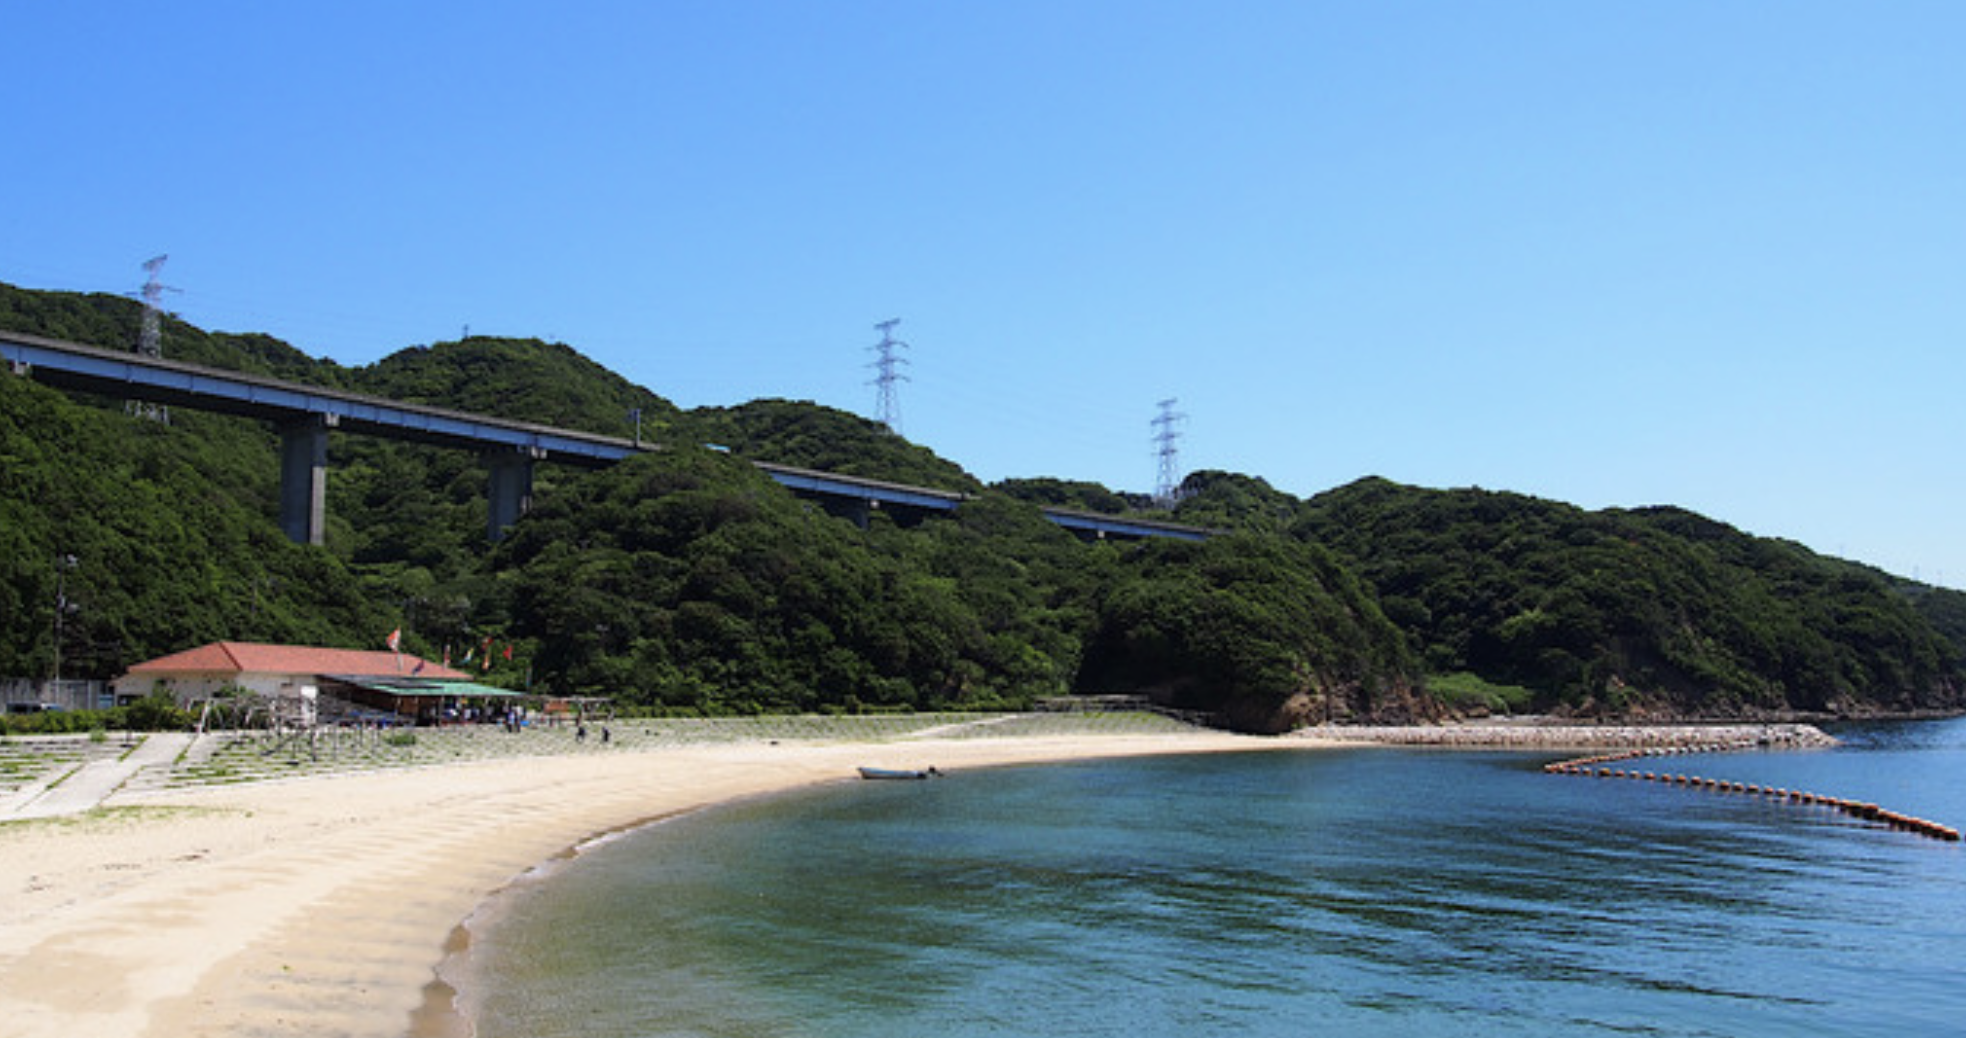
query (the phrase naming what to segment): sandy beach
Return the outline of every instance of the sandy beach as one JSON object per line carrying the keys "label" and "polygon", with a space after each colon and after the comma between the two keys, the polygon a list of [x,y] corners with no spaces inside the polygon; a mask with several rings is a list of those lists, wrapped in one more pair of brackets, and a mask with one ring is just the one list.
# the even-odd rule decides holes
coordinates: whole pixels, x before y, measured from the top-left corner
{"label": "sandy beach", "polygon": [[448,1003],[435,977],[448,940],[475,908],[512,879],[596,834],[716,803],[819,783],[853,780],[855,766],[936,767],[953,775],[984,766],[1129,755],[1285,748],[1279,741],[1195,731],[935,739],[864,743],[764,741],[648,749],[592,747],[588,752],[120,795],[88,814],[0,824],[0,1035],[22,1038],[322,1035],[396,1037],[454,1032],[456,1023],[428,1009]]}
{"label": "sandy beach", "polygon": [[[686,733],[629,731],[605,745],[564,730],[503,737],[487,729],[425,734],[409,766],[391,766],[384,743],[273,753],[259,737],[208,737],[142,768],[133,764],[164,739],[124,752],[98,747],[116,782],[96,809],[0,823],[0,1038],[343,1036],[442,1038],[464,1034],[438,970],[474,910],[515,879],[598,835],[727,801],[822,783],[857,782],[855,767],[938,768],[961,782],[966,771],[994,766],[1135,755],[1264,750],[1306,751],[1361,742],[1546,751],[1587,746],[1822,745],[1833,741],[1808,726],[1603,727],[1518,723],[1306,730],[1289,739],[1239,736],[1160,721],[1036,720],[1029,716],[958,720],[910,719],[886,730],[861,721],[830,736],[780,737],[785,732],[824,732],[829,721],[793,721],[733,732],[712,721]],[[51,796],[87,784],[76,778],[58,783]]]}

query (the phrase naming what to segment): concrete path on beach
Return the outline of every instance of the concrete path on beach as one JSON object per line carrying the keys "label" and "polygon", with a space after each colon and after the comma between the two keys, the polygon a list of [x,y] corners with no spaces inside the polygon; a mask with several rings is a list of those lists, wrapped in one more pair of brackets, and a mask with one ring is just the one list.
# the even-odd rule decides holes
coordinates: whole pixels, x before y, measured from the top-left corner
{"label": "concrete path on beach", "polygon": [[43,785],[26,787],[0,804],[0,820],[42,818],[74,814],[95,808],[146,767],[171,764],[195,738],[187,733],[152,733],[128,753],[115,758],[86,762]]}

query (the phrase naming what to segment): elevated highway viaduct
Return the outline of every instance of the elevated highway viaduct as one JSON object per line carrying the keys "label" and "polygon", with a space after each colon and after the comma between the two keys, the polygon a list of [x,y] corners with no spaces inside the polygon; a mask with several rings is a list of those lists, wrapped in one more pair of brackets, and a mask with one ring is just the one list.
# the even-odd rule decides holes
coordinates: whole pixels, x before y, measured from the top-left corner
{"label": "elevated highway viaduct", "polygon": [[[281,434],[281,525],[287,536],[300,543],[321,544],[324,531],[328,433],[339,431],[476,451],[488,469],[488,536],[496,539],[530,507],[533,467],[542,460],[594,469],[661,448],[628,439],[468,413],[17,333],[0,332],[0,355],[11,372],[63,389],[252,418],[271,423]],[[873,509],[907,516],[954,511],[970,495],[756,461],[756,466],[779,484],[863,525]],[[1046,517],[1083,537],[1203,539],[1210,532],[1193,526],[1046,507]]]}

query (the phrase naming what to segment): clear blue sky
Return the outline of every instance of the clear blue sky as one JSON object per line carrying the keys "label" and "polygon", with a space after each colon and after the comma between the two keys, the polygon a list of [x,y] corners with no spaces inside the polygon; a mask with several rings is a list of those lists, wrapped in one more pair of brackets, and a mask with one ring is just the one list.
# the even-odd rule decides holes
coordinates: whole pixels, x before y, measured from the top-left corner
{"label": "clear blue sky", "polygon": [[1156,401],[1179,398],[1181,466],[1249,472],[1301,497],[1371,474],[1425,486],[1509,489],[1595,508],[1666,503],[1927,580],[1966,587],[1960,422],[1966,337],[1966,3],[1779,0],[1184,2],[1081,0],[562,3],[149,3],[13,4],[6,17],[7,156],[0,177],[0,279],[33,288],[135,292],[147,257],[168,252],[169,306],[204,328],[268,332],[344,365],[471,332],[558,339],[684,407],[781,396],[872,414],[874,322],[899,317],[912,380],[899,386],[903,432],[986,479],[1046,475],[1152,490]]}

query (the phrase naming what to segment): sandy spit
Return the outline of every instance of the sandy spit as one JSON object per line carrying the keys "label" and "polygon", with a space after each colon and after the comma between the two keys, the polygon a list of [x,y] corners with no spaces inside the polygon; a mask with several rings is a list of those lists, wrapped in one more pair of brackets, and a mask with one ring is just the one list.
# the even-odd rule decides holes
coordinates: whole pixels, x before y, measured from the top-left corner
{"label": "sandy spit", "polygon": [[83,816],[0,825],[0,1035],[9,1038],[238,1038],[287,1035],[400,1037],[432,1026],[419,1013],[450,934],[487,898],[516,877],[595,834],[728,800],[851,778],[856,765],[961,768],[1147,754],[1308,748],[1306,741],[1183,733],[1047,736],[877,743],[746,743],[530,757],[124,797]]}

